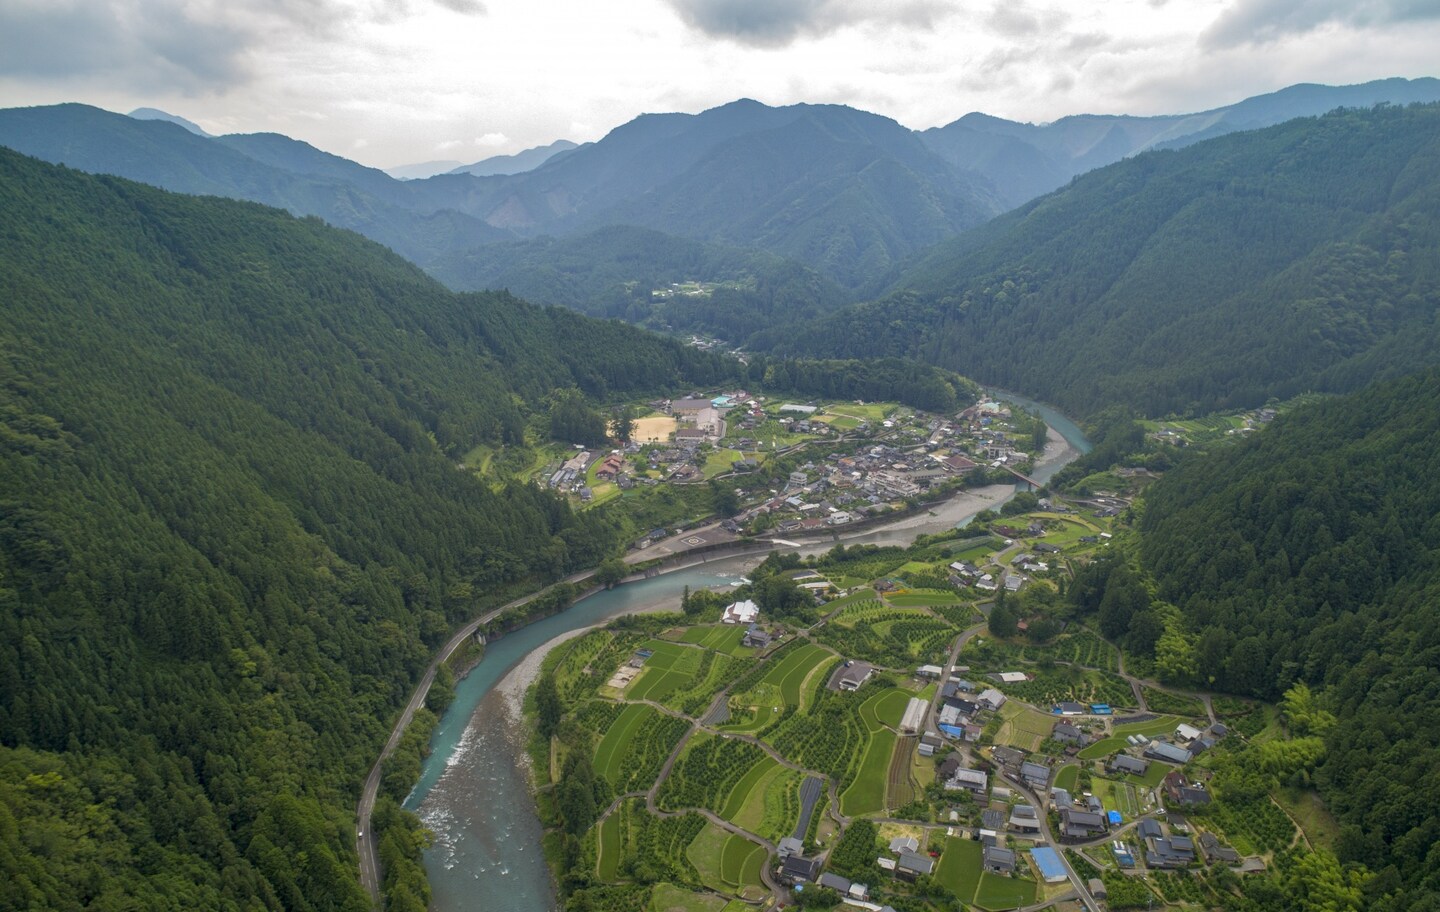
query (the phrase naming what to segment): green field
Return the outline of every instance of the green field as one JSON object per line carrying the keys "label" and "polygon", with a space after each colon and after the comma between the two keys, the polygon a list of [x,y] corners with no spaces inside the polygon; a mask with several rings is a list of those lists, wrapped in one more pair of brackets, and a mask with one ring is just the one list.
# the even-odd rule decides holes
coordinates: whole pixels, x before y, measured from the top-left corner
{"label": "green field", "polygon": [[943,592],[936,590],[910,590],[903,594],[886,597],[887,601],[892,605],[899,607],[926,607],[958,604],[961,600],[959,596],[953,593]]}
{"label": "green field", "polygon": [[886,728],[871,734],[870,741],[854,780],[841,796],[841,812],[847,816],[856,816],[885,810],[885,794],[890,762],[897,738],[895,734]]}
{"label": "green field", "polygon": [[1114,729],[1114,734],[1122,738],[1132,734],[1140,734],[1152,737],[1171,733],[1183,719],[1173,716],[1163,716],[1160,718],[1146,722],[1118,725]]}
{"label": "green field", "polygon": [[740,451],[732,449],[719,449],[713,451],[707,456],[702,470],[704,475],[707,479],[730,471],[734,462],[744,458]]}
{"label": "green field", "polygon": [[1012,878],[988,873],[981,873],[980,881],[974,897],[974,904],[984,909],[996,912],[1034,904],[1037,891],[1037,884],[1034,880]]}
{"label": "green field", "polygon": [[740,645],[744,634],[744,628],[737,625],[717,624],[686,628],[679,638],[680,642],[696,644],[712,650],[734,656],[749,656],[755,654],[755,649]]}
{"label": "green field", "polygon": [[614,881],[618,879],[618,867],[623,855],[621,824],[621,808],[617,808],[615,812],[611,814],[600,824],[597,843],[598,850],[597,871],[598,877],[603,881]]}
{"label": "green field", "polygon": [[972,902],[982,874],[983,848],[979,842],[952,836],[947,841],[935,874],[936,879],[964,902]]}
{"label": "green field", "polygon": [[866,699],[860,708],[861,717],[873,732],[887,726],[898,727],[912,696],[911,692],[898,688],[888,688],[878,692]]}
{"label": "green field", "polygon": [[1115,738],[1111,737],[1097,741],[1083,748],[1077,755],[1079,759],[1084,760],[1098,759],[1106,757],[1115,752],[1123,749],[1129,745],[1124,738]]}
{"label": "green field", "polygon": [[668,695],[689,683],[700,664],[703,654],[701,650],[659,640],[649,640],[640,648],[653,649],[653,655],[645,661],[644,669],[627,690],[627,699],[661,701]]}
{"label": "green field", "polygon": [[1070,765],[1061,769],[1057,775],[1054,783],[1055,787],[1061,788],[1073,793],[1077,789],[1078,777],[1081,768],[1076,765]]}
{"label": "green field", "polygon": [[758,797],[763,798],[763,784],[776,770],[785,769],[768,755],[763,755],[734,786],[720,812],[721,816],[733,822],[745,808],[752,792],[760,785]]}
{"label": "green field", "polygon": [[699,874],[703,883],[721,892],[733,894],[744,894],[748,888],[753,891],[763,889],[760,874],[767,854],[764,848],[741,837],[727,833],[712,824],[707,824],[691,843],[685,853]]}
{"label": "green field", "polygon": [[962,902],[976,905],[988,910],[1005,910],[1035,903],[1038,884],[1033,880],[1008,877],[982,872],[983,848],[979,842],[951,836],[947,841],[935,875],[938,881],[953,892]]}
{"label": "green field", "polygon": [[666,883],[661,883],[656,885],[652,893],[648,912],[724,912],[728,900],[712,894],[698,893]]}
{"label": "green field", "polygon": [[595,749],[594,770],[611,782],[615,782],[620,773],[623,760],[633,734],[638,731],[647,718],[656,714],[656,710],[651,707],[639,704],[628,704],[622,711],[617,719],[611,725]]}
{"label": "green field", "polygon": [[782,699],[786,704],[800,706],[802,702],[805,681],[818,667],[837,660],[831,652],[813,644],[807,644],[793,650],[783,659],[771,668],[761,680],[760,684],[772,684],[778,687]]}
{"label": "green field", "polygon": [[[1092,791],[1101,801],[1107,810],[1114,810],[1120,812],[1126,820],[1132,820],[1140,814],[1140,802],[1135,786],[1129,783],[1096,777],[1092,781]],[[1160,764],[1152,764],[1152,768],[1163,766]]]}
{"label": "green field", "polygon": [[1004,721],[995,735],[996,743],[1010,745],[1029,752],[1038,750],[1042,742],[1049,737],[1056,721],[1056,717],[1020,705],[1012,701],[1003,706],[1000,714]]}

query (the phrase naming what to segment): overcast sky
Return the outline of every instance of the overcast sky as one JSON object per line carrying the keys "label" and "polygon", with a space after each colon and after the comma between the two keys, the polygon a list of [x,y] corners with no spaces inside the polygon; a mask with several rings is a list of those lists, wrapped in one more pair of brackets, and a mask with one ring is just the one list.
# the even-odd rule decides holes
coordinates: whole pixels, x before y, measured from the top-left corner
{"label": "overcast sky", "polygon": [[83,0],[0,0],[0,107],[79,101],[122,112],[148,105],[187,117],[213,133],[275,131],[376,167],[444,158],[468,162],[560,139],[593,140],[642,112],[695,112],[746,96],[775,106],[798,102],[840,103],[887,115],[914,129],[941,125],[973,110],[1037,123],[1073,113],[1170,113],[1203,110],[1299,82],[1352,83],[1390,76],[1440,75],[1440,0],[1045,0],[1041,2],[906,0]]}

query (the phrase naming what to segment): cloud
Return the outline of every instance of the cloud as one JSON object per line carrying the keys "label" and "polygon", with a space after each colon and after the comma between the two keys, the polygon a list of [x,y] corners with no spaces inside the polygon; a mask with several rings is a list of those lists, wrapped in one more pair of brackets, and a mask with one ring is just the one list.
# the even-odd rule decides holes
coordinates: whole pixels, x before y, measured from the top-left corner
{"label": "cloud", "polygon": [[486,5],[478,0],[434,0],[438,5],[453,12],[464,15],[481,15],[487,12]]}
{"label": "cloud", "polygon": [[502,132],[490,132],[475,138],[474,143],[478,146],[490,148],[502,146],[506,144],[510,141],[507,135]]}
{"label": "cloud", "polygon": [[1210,49],[1268,43],[1289,35],[1305,34],[1326,25],[1338,25],[1363,28],[1440,19],[1440,0],[1308,0],[1240,0],[1221,14],[1202,36],[1203,44]]}
{"label": "cloud", "polygon": [[928,28],[945,5],[937,0],[908,0],[879,5],[863,0],[666,0],[686,25],[707,35],[757,47],[773,48],[786,46],[802,35],[823,36],[844,27],[864,22],[876,22]]}

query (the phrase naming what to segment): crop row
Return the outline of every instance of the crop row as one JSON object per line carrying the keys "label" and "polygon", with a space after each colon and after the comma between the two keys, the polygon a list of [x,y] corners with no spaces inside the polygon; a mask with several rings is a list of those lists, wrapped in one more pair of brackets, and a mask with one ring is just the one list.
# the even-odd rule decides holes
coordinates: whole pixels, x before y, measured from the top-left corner
{"label": "crop row", "polygon": [[847,656],[894,667],[905,667],[917,661],[927,661],[940,656],[955,631],[953,626],[944,621],[907,612],[895,612],[888,616],[860,621],[850,628],[830,624],[820,629],[817,639]]}
{"label": "crop row", "polygon": [[687,721],[663,714],[656,713],[642,724],[628,743],[620,765],[620,771],[614,783],[615,791],[620,793],[646,789],[654,782],[666,760],[676,745],[690,727]]}
{"label": "crop row", "polygon": [[1072,667],[1032,669],[1033,680],[1004,685],[1006,692],[1011,696],[1038,706],[1046,706],[1057,702],[1070,700],[1089,703],[1107,703],[1119,706],[1131,705],[1134,701],[1132,688],[1123,678],[1105,672],[1087,671]]}
{"label": "crop row", "polygon": [[822,690],[817,700],[806,714],[791,714],[767,738],[782,755],[799,765],[825,773],[838,781],[843,780],[856,763],[857,756],[865,750],[870,740],[869,731],[860,719],[858,699],[852,695]]}

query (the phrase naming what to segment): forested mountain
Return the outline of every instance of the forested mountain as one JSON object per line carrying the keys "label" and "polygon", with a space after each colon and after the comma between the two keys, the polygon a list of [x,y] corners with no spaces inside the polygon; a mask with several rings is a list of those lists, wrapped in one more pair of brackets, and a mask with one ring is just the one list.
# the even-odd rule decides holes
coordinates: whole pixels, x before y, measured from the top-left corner
{"label": "forested mountain", "polygon": [[396,709],[452,622],[515,589],[597,562],[621,532],[603,510],[574,515],[565,503],[529,484],[499,487],[455,468],[455,458],[474,443],[516,441],[528,414],[557,387],[631,394],[724,380],[736,365],[614,322],[529,305],[502,294],[455,294],[363,238],[251,203],[177,196],[116,178],[87,176],[0,151],[0,646],[0,908],[176,909],[369,909],[354,876],[353,802]]}
{"label": "forested mountain", "polygon": [[[1440,369],[1294,410],[1244,443],[1183,464],[1146,492],[1139,553],[1158,584],[1158,597],[1179,607],[1169,666],[1214,689],[1274,699],[1298,681],[1310,685],[1320,709],[1309,733],[1325,742],[1312,778],[1342,825],[1337,849],[1343,859],[1362,862],[1380,875],[1369,888],[1373,895],[1396,892],[1376,909],[1431,909],[1440,889],[1433,848],[1440,843],[1440,802],[1437,669],[1440,665],[1440,392]],[[1123,630],[1129,619],[1106,614],[1133,611],[1133,585],[1122,577],[1100,600],[1101,623]]]}
{"label": "forested mountain", "polygon": [[955,164],[982,174],[991,181],[994,192],[1008,210],[1063,185],[1075,176],[1149,149],[1177,148],[1236,131],[1258,129],[1300,117],[1313,117],[1341,107],[1372,107],[1381,103],[1404,104],[1440,101],[1440,80],[1429,78],[1410,80],[1395,78],[1348,86],[1297,85],[1199,113],[1149,116],[1083,114],[1064,117],[1046,124],[1021,123],[978,113],[969,114],[945,126],[922,131],[921,138],[935,152]]}
{"label": "forested mountain", "polygon": [[1144,154],[1076,179],[1070,186],[942,245],[918,264],[889,296],[797,330],[785,348],[834,355],[915,355],[990,383],[1026,391],[1083,414],[1119,403],[1153,415],[1251,406],[1306,391],[1350,391],[1373,379],[1399,375],[1440,358],[1440,219],[1440,105],[1344,111],[1208,141],[1185,149]]}
{"label": "forested mountain", "polygon": [[[491,245],[444,257],[432,265],[431,273],[454,289],[506,289],[528,300],[566,306],[597,317],[612,317],[655,329],[708,333],[743,345],[764,328],[795,319],[810,319],[830,312],[851,301],[845,290],[799,263],[763,252],[703,243],[637,227],[611,226],[585,234],[559,238],[549,237]],[[703,283],[672,289],[675,283]]]}
{"label": "forested mountain", "polygon": [[260,202],[305,215],[317,215],[338,226],[355,230],[422,265],[439,252],[463,249],[512,236],[478,219],[405,193],[406,183],[276,134],[206,138],[163,120],[141,120],[76,103],[52,106],[0,110],[0,144],[23,153],[88,172],[114,174],[177,192],[214,195]]}

